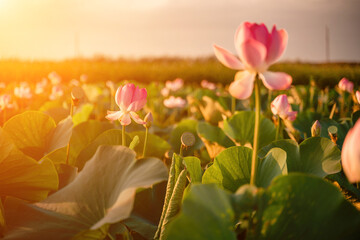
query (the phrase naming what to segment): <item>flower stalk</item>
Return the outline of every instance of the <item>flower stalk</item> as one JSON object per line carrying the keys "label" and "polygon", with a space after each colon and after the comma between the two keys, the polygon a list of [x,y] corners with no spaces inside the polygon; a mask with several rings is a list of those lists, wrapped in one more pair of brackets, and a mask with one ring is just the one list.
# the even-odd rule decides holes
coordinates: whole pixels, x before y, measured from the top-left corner
{"label": "flower stalk", "polygon": [[125,125],[122,125],[122,146],[126,146],[126,140],[125,129]]}
{"label": "flower stalk", "polygon": [[256,177],[257,157],[257,153],[259,141],[259,137],[260,119],[260,83],[258,77],[257,77],[255,81],[254,87],[255,97],[255,123],[254,130],[253,149],[251,165],[251,170],[250,183],[251,185],[255,185]]}

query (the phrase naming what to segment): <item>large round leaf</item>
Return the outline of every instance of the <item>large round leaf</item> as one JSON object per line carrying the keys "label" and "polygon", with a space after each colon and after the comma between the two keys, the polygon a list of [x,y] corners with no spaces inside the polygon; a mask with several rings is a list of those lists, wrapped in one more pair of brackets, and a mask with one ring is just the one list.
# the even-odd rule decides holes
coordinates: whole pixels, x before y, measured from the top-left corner
{"label": "large round leaf", "polygon": [[[229,136],[234,139],[242,145],[249,144],[253,144],[254,133],[255,117],[255,112],[245,111],[238,112],[230,118],[224,121],[224,125],[223,129],[225,133]],[[276,132],[274,124],[268,119],[262,116],[261,115],[260,119],[259,146],[260,148],[268,144],[275,139],[275,132]]]}
{"label": "large round leaf", "polygon": [[25,204],[10,198],[5,203],[5,213],[8,229],[5,239],[69,239],[82,232],[88,230],[96,230],[107,224],[115,223],[129,217],[132,209],[137,188],[148,187],[156,183],[167,179],[167,168],[160,160],[153,158],[147,158],[135,161],[135,152],[123,146],[100,146],[91,160],[87,162],[84,168],[79,174],[74,181],[45,200],[35,204]]}
{"label": "large round leaf", "polygon": [[341,169],[340,158],[341,160],[341,153],[339,149],[333,142],[326,138],[318,137],[313,137],[305,140],[299,146],[294,140],[282,140],[276,141],[261,149],[258,156],[262,157],[265,156],[270,149],[277,147],[283,149],[287,154],[287,163],[289,172],[302,172],[316,175],[317,176],[322,177],[339,172]]}
{"label": "large round leaf", "polygon": [[340,239],[358,239],[360,232],[360,214],[344,197],[334,185],[319,178],[302,174],[291,174],[291,175],[278,177],[266,191],[262,198],[262,203],[257,213],[259,223],[256,239]]}
{"label": "large round leaf", "polygon": [[[215,183],[225,189],[235,192],[240,187],[245,184],[250,184],[252,150],[249,148],[240,146],[236,146],[227,149],[221,152],[214,160],[214,164],[209,167],[205,172],[202,179],[202,183]],[[286,156],[286,152],[279,148],[274,148],[268,152],[266,156],[262,159],[258,159],[256,178],[256,186],[266,187],[270,184],[273,178],[282,174],[287,174]]]}
{"label": "large round leaf", "polygon": [[241,186],[250,182],[251,162],[252,150],[246,147],[238,147],[231,147],[223,151],[214,158],[214,164],[209,167],[205,172],[202,179],[202,183],[216,183],[220,186],[230,191],[234,192]]}
{"label": "large round leaf", "polygon": [[236,236],[234,230],[235,216],[233,208],[231,203],[229,194],[213,185],[198,185],[194,184],[191,188],[189,192],[184,199],[182,209],[180,213],[169,225],[166,239],[177,240],[189,239],[196,240],[200,240],[207,239],[205,240],[231,239],[235,240]]}
{"label": "large round leaf", "polygon": [[197,126],[197,131],[200,136],[205,138],[206,139],[211,142],[215,142],[224,147],[230,147],[235,146],[235,145],[228,136],[226,136],[222,129],[218,127],[212,125],[206,122],[199,122]]}
{"label": "large round leaf", "polygon": [[[102,122],[94,120],[88,120],[90,121],[83,122],[73,128],[72,137],[71,135],[70,143],[70,147],[69,162],[72,166],[75,162],[80,152],[99,135],[103,132],[113,127],[109,122]],[[65,158],[66,160],[66,155]]]}
{"label": "large round leaf", "polygon": [[8,120],[5,124],[4,129],[12,140],[17,148],[18,148],[27,155],[32,157],[36,159],[40,159],[43,156],[46,149],[52,133],[56,126],[54,120],[49,116],[41,112],[33,111],[27,111],[17,115]]}
{"label": "large round leaf", "polygon": [[[118,129],[109,129],[99,135],[80,152],[76,160],[75,165],[77,167],[81,170],[84,166],[87,161],[94,155],[97,149],[100,145],[122,145],[122,131]],[[126,133],[126,142],[129,143],[131,139]]]}
{"label": "large round leaf", "polygon": [[17,150],[11,140],[4,131],[0,127],[0,196],[12,196],[31,201],[40,201],[47,197],[48,193],[57,189],[58,187],[58,178],[56,170],[51,161],[47,160],[38,162],[35,160],[23,154],[21,151]]}

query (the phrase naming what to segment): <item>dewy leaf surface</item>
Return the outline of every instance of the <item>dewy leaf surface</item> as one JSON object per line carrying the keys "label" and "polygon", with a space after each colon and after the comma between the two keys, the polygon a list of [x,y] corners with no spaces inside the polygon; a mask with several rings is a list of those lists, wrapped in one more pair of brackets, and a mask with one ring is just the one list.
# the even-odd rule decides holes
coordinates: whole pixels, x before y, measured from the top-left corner
{"label": "dewy leaf surface", "polygon": [[89,229],[94,230],[100,228],[105,224],[118,222],[129,217],[132,209],[136,191],[140,187],[148,187],[157,182],[166,180],[168,174],[165,166],[160,160],[153,158],[146,158],[135,161],[135,153],[131,150],[122,146],[101,146],[91,160],[88,161],[83,169],[74,181],[45,200],[35,204],[25,204],[9,198],[5,203],[5,214],[9,230],[4,239],[70,239],[80,232]]}

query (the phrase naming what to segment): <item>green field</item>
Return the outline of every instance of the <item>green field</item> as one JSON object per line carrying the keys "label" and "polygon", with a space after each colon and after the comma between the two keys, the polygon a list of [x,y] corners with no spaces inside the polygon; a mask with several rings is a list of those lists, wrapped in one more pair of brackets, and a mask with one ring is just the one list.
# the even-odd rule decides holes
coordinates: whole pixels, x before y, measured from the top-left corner
{"label": "green field", "polygon": [[[177,77],[181,77],[187,82],[199,82],[204,79],[214,82],[229,83],[233,80],[235,71],[222,66],[215,58],[183,59],[171,58],[164,58],[133,60],[111,60],[98,58],[94,59],[86,59],[58,61],[34,61],[0,60],[0,82],[13,82],[28,81],[35,82],[46,76],[52,71],[56,71],[62,77],[65,82],[78,77],[82,74],[87,74],[90,82],[104,81],[109,80],[117,81],[128,80],[133,80],[141,82],[160,82],[173,79]],[[289,73],[293,78],[293,84],[308,84],[310,79],[314,79],[319,87],[329,86],[333,88],[343,76],[347,78],[355,83],[355,87],[359,85],[360,81],[360,63],[340,63],[318,64],[284,62],[276,64],[270,68],[274,71],[283,71]]]}

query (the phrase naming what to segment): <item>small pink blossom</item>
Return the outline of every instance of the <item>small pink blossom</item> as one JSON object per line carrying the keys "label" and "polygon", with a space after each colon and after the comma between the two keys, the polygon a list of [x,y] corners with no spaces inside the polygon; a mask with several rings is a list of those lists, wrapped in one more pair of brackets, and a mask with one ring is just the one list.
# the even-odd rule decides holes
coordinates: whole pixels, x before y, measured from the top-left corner
{"label": "small pink blossom", "polygon": [[211,90],[215,90],[216,89],[216,85],[213,83],[206,80],[202,80],[201,83],[201,87],[204,88]]}
{"label": "small pink blossom", "polygon": [[119,107],[121,111],[108,111],[106,118],[113,121],[119,120],[122,125],[129,125],[131,122],[131,117],[137,124],[146,124],[135,112],[140,110],[146,105],[147,92],[145,88],[141,88],[141,89],[137,87],[133,84],[127,84],[119,87],[116,92],[115,97],[115,102]]}
{"label": "small pink blossom", "polygon": [[27,82],[22,82],[21,81],[20,86],[15,87],[14,91],[14,95],[19,98],[24,99],[30,99],[32,96],[31,90]]}
{"label": "small pink blossom", "polygon": [[41,81],[36,83],[35,90],[35,94],[42,94],[45,90],[46,87],[48,83],[48,80],[45,78],[44,77]]}
{"label": "small pink blossom", "polygon": [[6,88],[6,84],[4,82],[0,82],[0,89],[2,89]]}
{"label": "small pink blossom", "polygon": [[186,100],[181,98],[182,97],[178,97],[170,96],[169,98],[164,100],[163,102],[166,107],[169,108],[181,108],[185,107],[186,103]]}
{"label": "small pink blossom", "polygon": [[60,76],[61,75],[59,75],[54,71],[48,74],[49,81],[50,80],[52,84],[53,85],[58,85],[61,81],[62,80]]}
{"label": "small pink blossom", "polygon": [[70,85],[71,86],[76,86],[76,87],[80,86],[80,82],[76,79],[72,79],[72,81],[71,79],[69,83]]}
{"label": "small pink blossom", "polygon": [[14,107],[14,104],[10,102],[12,101],[11,96],[12,95],[6,94],[2,94],[4,95],[0,95],[0,111],[3,111],[5,109],[10,109]]}
{"label": "small pink blossom", "polygon": [[166,97],[169,96],[170,92],[170,90],[169,89],[165,87],[166,88],[161,89],[161,92],[162,96]]}
{"label": "small pink blossom", "polygon": [[338,87],[343,91],[346,91],[350,93],[354,92],[353,91],[354,84],[346,78],[345,77],[343,78],[339,81]]}
{"label": "small pink blossom", "polygon": [[360,121],[358,120],[352,129],[350,129],[345,138],[342,149],[341,153],[342,165],[344,172],[348,179],[350,183],[360,182],[360,150],[359,146],[360,128]]}
{"label": "small pink blossom", "polygon": [[235,76],[234,81],[230,84],[229,91],[232,96],[239,99],[246,99],[250,97],[252,92],[256,75],[258,74],[266,88],[273,90],[284,90],[290,87],[292,80],[291,76],[282,72],[275,72],[267,71],[270,65],[271,65],[277,61],[283,53],[286,47],[288,38],[287,32],[283,29],[277,30],[275,24],[270,33],[264,24],[245,22],[238,27],[235,36],[235,45],[239,58],[238,58],[226,50],[216,45],[214,45],[215,54],[219,61],[227,67],[234,69],[239,70]]}
{"label": "small pink blossom", "polygon": [[54,100],[62,96],[63,96],[64,93],[62,89],[59,85],[54,86],[52,88],[52,92],[49,97],[50,100]]}
{"label": "small pink blossom", "polygon": [[80,77],[80,82],[85,83],[88,81],[88,76],[86,74],[82,74]]}
{"label": "small pink blossom", "polygon": [[278,115],[281,119],[287,119],[291,121],[293,121],[296,119],[297,113],[296,111],[292,111],[291,105],[289,104],[287,96],[284,94],[278,96],[272,101],[271,106],[271,110],[274,115]]}
{"label": "small pink blossom", "polygon": [[183,87],[184,83],[183,79],[179,78],[177,78],[173,81],[166,81],[165,85],[167,89],[171,90],[171,91],[175,92],[179,90]]}

